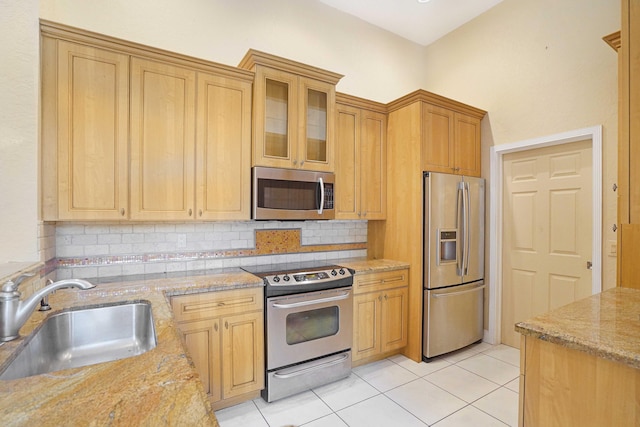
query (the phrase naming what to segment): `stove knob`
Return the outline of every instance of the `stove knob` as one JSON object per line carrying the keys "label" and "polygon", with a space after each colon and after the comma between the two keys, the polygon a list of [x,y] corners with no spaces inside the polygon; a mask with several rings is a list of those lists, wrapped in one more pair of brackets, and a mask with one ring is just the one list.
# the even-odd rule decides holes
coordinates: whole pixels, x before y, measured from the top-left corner
{"label": "stove knob", "polygon": [[343,269],[342,267],[339,271],[340,275],[344,275],[345,273],[344,267]]}
{"label": "stove knob", "polygon": [[277,283],[280,281],[280,277],[276,275],[277,276],[274,276],[272,280]]}
{"label": "stove knob", "polygon": [[290,276],[289,276],[285,274],[283,277],[283,279],[286,283],[287,282],[290,280]]}
{"label": "stove knob", "polygon": [[336,270],[335,269],[331,271],[331,275],[334,276],[338,275],[337,274]]}

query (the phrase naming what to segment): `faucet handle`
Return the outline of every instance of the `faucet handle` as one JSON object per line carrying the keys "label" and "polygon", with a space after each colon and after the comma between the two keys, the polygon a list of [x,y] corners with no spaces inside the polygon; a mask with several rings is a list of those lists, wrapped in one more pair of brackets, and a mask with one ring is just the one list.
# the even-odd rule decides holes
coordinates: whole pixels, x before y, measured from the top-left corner
{"label": "faucet handle", "polygon": [[22,283],[22,281],[29,277],[33,277],[36,273],[25,273],[12,280],[10,280],[5,283],[2,287],[2,291],[5,292],[15,292],[20,284]]}

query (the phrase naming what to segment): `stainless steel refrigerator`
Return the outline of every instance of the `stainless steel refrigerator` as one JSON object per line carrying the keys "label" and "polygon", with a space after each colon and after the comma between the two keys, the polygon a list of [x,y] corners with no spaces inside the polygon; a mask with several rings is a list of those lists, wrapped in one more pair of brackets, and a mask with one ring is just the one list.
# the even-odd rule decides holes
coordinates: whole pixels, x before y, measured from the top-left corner
{"label": "stainless steel refrigerator", "polygon": [[424,172],[424,229],[423,272],[424,297],[423,330],[423,360],[459,349],[482,339],[483,335],[484,279],[484,225],[485,179],[448,174]]}

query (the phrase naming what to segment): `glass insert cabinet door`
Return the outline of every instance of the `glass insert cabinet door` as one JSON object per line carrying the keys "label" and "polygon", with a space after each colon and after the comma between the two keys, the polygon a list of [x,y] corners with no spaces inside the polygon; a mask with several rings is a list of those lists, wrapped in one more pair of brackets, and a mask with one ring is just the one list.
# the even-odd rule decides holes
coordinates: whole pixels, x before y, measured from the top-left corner
{"label": "glass insert cabinet door", "polygon": [[254,150],[254,165],[273,167],[296,168],[323,171],[333,171],[332,159],[333,115],[335,100],[335,87],[330,84],[276,70],[259,68],[256,73],[256,82]]}

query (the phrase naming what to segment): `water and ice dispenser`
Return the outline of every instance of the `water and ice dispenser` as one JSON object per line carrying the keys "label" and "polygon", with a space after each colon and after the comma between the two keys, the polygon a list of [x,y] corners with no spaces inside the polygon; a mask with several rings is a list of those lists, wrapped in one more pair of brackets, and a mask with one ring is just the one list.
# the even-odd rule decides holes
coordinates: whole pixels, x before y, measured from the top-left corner
{"label": "water and ice dispenser", "polygon": [[438,232],[438,247],[439,249],[438,264],[455,263],[457,262],[457,229],[439,229]]}

